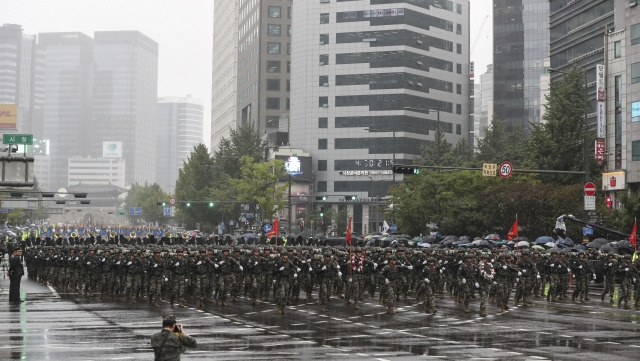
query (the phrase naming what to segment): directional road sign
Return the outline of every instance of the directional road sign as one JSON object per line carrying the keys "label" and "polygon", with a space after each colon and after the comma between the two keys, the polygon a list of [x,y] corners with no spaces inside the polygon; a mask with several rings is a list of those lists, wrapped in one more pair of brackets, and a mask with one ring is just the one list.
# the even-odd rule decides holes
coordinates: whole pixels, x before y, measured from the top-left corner
{"label": "directional road sign", "polygon": [[172,215],[172,207],[170,206],[167,206],[163,207],[163,216],[167,217],[171,217]]}
{"label": "directional road sign", "polygon": [[29,145],[33,144],[33,135],[31,134],[3,134],[3,144],[16,144]]}

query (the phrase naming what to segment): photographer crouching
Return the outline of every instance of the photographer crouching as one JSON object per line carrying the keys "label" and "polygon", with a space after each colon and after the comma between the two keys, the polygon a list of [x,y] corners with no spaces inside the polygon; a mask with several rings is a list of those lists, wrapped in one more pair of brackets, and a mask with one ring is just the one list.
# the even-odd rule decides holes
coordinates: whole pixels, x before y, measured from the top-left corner
{"label": "photographer crouching", "polygon": [[171,315],[163,316],[163,328],[161,332],[154,334],[151,338],[151,345],[154,350],[155,358],[156,361],[180,361],[180,355],[184,350],[185,347],[197,347],[197,343],[196,340],[188,335],[183,328],[182,325],[176,324],[175,316]]}

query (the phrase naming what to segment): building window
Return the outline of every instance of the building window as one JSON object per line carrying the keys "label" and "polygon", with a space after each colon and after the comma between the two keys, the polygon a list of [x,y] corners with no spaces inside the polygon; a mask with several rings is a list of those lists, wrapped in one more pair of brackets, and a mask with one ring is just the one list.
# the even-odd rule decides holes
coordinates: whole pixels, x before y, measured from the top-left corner
{"label": "building window", "polygon": [[279,91],[280,89],[280,79],[267,79],[267,91]]}
{"label": "building window", "polygon": [[267,61],[267,72],[270,73],[280,73],[281,71],[281,62],[279,61]]}
{"label": "building window", "polygon": [[276,97],[267,97],[266,100],[266,109],[277,110],[281,109],[280,108],[280,98]]}
{"label": "building window", "polygon": [[461,104],[456,104],[456,114],[462,114]]}
{"label": "building window", "polygon": [[289,92],[290,92],[290,81],[288,78],[286,81],[286,91]]}
{"label": "building window", "polygon": [[458,14],[462,14],[462,5],[460,4],[456,4],[456,13]]}
{"label": "building window", "polygon": [[326,117],[320,117],[318,120],[318,128],[328,128],[328,118]]}
{"label": "building window", "polygon": [[290,7],[288,7],[288,18],[291,19],[292,12],[292,8]]}
{"label": "building window", "polygon": [[288,28],[287,33],[290,38],[291,35],[291,25],[288,25]]}
{"label": "building window", "polygon": [[327,171],[327,160],[318,160],[318,171]]}
{"label": "building window", "polygon": [[461,74],[462,72],[462,68],[461,64],[456,64],[456,70],[458,74]]}
{"label": "building window", "polygon": [[616,58],[620,58],[621,56],[621,41],[617,41],[615,42],[614,43],[614,57]]}
{"label": "building window", "polygon": [[280,36],[281,34],[281,25],[277,24],[269,24],[268,27],[268,35],[271,36]]}
{"label": "building window", "polygon": [[287,73],[290,73],[291,71],[291,61],[287,61]]}
{"label": "building window", "polygon": [[323,55],[319,55],[319,63],[321,66],[328,65],[329,63],[329,58],[328,54],[321,54]]}
{"label": "building window", "polygon": [[329,34],[320,34],[320,44],[322,45],[329,44]]}
{"label": "building window", "polygon": [[268,42],[268,53],[271,54],[276,55],[280,54],[280,48],[281,44],[278,42]]}
{"label": "building window", "polygon": [[640,62],[636,63],[633,63],[631,66],[631,83],[636,83],[640,82]]}
{"label": "building window", "polygon": [[462,93],[461,84],[456,84],[456,92],[457,94],[461,94]]}
{"label": "building window", "polygon": [[456,50],[458,54],[462,54],[462,44],[456,44]]}
{"label": "building window", "polygon": [[266,128],[273,128],[278,129],[279,127],[279,117],[277,116],[267,116],[266,119]]}
{"label": "building window", "polygon": [[640,120],[640,101],[636,101],[638,102],[633,102],[631,105],[631,121],[634,122],[639,122]]}
{"label": "building window", "polygon": [[321,96],[323,97],[319,97],[319,107],[323,107],[324,108],[328,107],[328,97],[326,96]]}
{"label": "building window", "polygon": [[328,86],[328,76],[324,75],[325,76],[319,76],[319,86],[324,87],[324,86]]}
{"label": "building window", "polygon": [[281,16],[281,7],[279,6],[268,6],[268,17],[271,18],[280,18]]}
{"label": "building window", "polygon": [[635,24],[630,27],[631,39],[631,45],[634,45],[640,43],[640,24]]}
{"label": "building window", "polygon": [[326,150],[328,148],[328,144],[327,139],[318,139],[318,149],[321,150]]}
{"label": "building window", "polygon": [[456,133],[457,135],[461,135],[461,126],[460,124],[456,124]]}
{"label": "building window", "polygon": [[462,34],[462,25],[460,24],[456,24],[456,34]]}
{"label": "building window", "polygon": [[321,13],[320,16],[320,24],[328,24],[329,22],[329,13]]}
{"label": "building window", "polygon": [[632,141],[632,161],[640,161],[640,140],[635,140],[637,141]]}
{"label": "building window", "polygon": [[286,100],[286,110],[290,110],[290,98],[287,97]]}
{"label": "building window", "polygon": [[321,193],[322,192],[327,192],[327,182],[325,181],[319,181],[317,184],[317,191]]}

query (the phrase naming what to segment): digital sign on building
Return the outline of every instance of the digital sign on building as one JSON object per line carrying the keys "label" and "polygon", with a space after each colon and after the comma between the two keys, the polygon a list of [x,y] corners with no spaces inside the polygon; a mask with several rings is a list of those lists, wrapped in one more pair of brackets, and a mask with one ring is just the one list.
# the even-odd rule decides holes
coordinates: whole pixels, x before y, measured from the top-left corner
{"label": "digital sign on building", "polygon": [[[282,156],[276,155],[275,158],[283,161],[288,175],[289,173],[295,181],[312,181],[312,157],[292,156]],[[281,180],[288,180],[288,177]]]}
{"label": "digital sign on building", "polygon": [[123,154],[123,143],[121,142],[103,142],[103,157],[106,158],[122,158]]}

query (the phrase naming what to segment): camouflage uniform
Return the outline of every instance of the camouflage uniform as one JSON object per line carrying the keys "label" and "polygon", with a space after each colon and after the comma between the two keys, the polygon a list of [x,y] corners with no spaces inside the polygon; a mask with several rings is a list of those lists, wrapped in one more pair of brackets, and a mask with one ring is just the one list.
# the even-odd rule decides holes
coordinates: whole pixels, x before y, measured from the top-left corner
{"label": "camouflage uniform", "polygon": [[126,285],[126,289],[125,293],[129,300],[133,303],[137,303],[138,294],[140,290],[143,267],[142,261],[137,256],[136,258],[137,252],[133,250],[130,255],[130,259],[126,263],[127,270]]}
{"label": "camouflage uniform", "polygon": [[194,288],[193,292],[197,302],[196,307],[204,307],[204,302],[207,298],[206,289],[207,291],[209,278],[208,277],[209,269],[209,265],[212,261],[208,258],[206,254],[206,250],[201,249],[198,256],[194,260],[192,264],[192,271],[194,282]]}
{"label": "camouflage uniform", "polygon": [[421,275],[422,281],[417,293],[424,298],[424,309],[425,313],[434,313],[437,311],[434,294],[437,290],[443,269],[435,266],[436,261],[434,257],[426,259],[427,265],[421,269]]}
{"label": "camouflage uniform", "polygon": [[461,298],[464,305],[464,311],[468,313],[469,312],[469,303],[472,293],[474,292],[472,286],[479,288],[479,284],[475,281],[478,275],[478,269],[475,264],[472,263],[473,256],[470,253],[466,253],[464,263],[460,265],[458,269],[457,276],[460,280],[459,298]]}
{"label": "camouflage uniform", "polygon": [[[236,270],[243,271],[243,268],[237,260],[229,255],[229,249],[223,249],[222,254],[219,258],[217,264],[219,266],[218,289],[218,305],[224,305],[227,300],[227,296],[232,290],[234,286],[234,273]],[[231,300],[236,302],[236,295],[231,294]]]}
{"label": "camouflage uniform", "polygon": [[601,295],[601,301],[604,301],[606,295],[610,293],[610,303],[613,304],[614,302],[613,300],[615,288],[615,282],[616,274],[618,270],[618,261],[614,258],[615,254],[608,254],[606,259],[603,262],[603,268],[605,279],[603,292]]}
{"label": "camouflage uniform", "polygon": [[150,306],[153,302],[157,308],[159,306],[159,302],[161,290],[166,277],[166,265],[164,259],[162,259],[160,250],[153,251],[153,256],[148,262],[148,271],[147,273],[149,282],[149,286],[147,302]]}
{"label": "camouflage uniform", "polygon": [[525,307],[530,305],[528,302],[528,298],[531,293],[532,292],[535,280],[540,278],[537,268],[534,262],[529,258],[530,254],[528,250],[524,250],[522,253],[522,258],[517,262],[516,266],[518,269],[518,278],[519,280],[515,296],[515,306],[518,306],[520,300],[522,300]]}
{"label": "camouflage uniform", "polygon": [[170,301],[172,305],[175,298],[179,303],[179,307],[183,307],[186,302],[186,285],[189,278],[189,268],[191,267],[187,258],[183,256],[182,250],[177,252],[176,257],[169,261],[168,267],[171,272],[173,280]]}
{"label": "camouflage uniform", "polygon": [[100,263],[99,268],[101,277],[100,288],[100,293],[102,298],[106,297],[107,299],[111,297],[113,284],[114,274],[113,270],[114,268],[114,258],[112,258],[110,254],[110,250],[106,250],[104,254],[100,259]]}
{"label": "camouflage uniform", "polygon": [[331,253],[325,252],[323,255],[323,261],[319,262],[319,264],[314,267],[318,275],[319,283],[320,287],[319,292],[319,305],[322,312],[327,312],[327,306],[329,302],[333,284],[335,279],[342,276],[337,263],[331,257]]}
{"label": "camouflage uniform", "polygon": [[297,278],[296,267],[288,258],[289,256],[286,251],[282,251],[280,259],[275,261],[273,275],[273,282],[276,286],[276,297],[275,301],[279,313],[284,313],[285,308],[288,303],[288,299],[290,292],[291,283]]}
{"label": "camouflage uniform", "polygon": [[572,301],[575,301],[579,295],[580,302],[585,302],[585,297],[588,293],[588,289],[587,286],[591,279],[595,279],[595,273],[592,268],[589,262],[585,258],[584,251],[578,254],[578,259],[574,260],[571,264],[571,268],[572,272],[575,276],[574,285],[574,291],[572,295]]}
{"label": "camouflage uniform", "polygon": [[624,261],[618,266],[618,271],[620,275],[620,289],[618,301],[618,307],[619,309],[624,301],[624,308],[629,309],[628,303],[630,299],[631,295],[631,289],[632,285],[636,280],[637,275],[637,271],[634,265],[631,261],[631,255],[624,255]]}
{"label": "camouflage uniform", "polygon": [[387,314],[394,314],[394,302],[396,298],[397,284],[401,277],[399,273],[399,268],[396,264],[396,255],[392,255],[387,258],[388,264],[383,267],[381,271],[382,277],[386,286],[384,290],[383,300],[383,304],[387,305]]}

